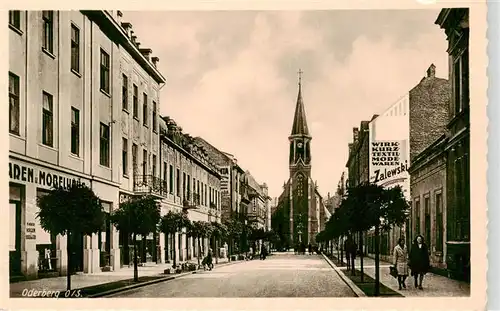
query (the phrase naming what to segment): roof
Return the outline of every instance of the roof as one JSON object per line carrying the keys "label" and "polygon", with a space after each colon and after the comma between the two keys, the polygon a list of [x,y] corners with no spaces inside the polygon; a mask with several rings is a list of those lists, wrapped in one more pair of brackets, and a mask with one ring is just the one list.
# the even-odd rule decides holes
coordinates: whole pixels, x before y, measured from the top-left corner
{"label": "roof", "polygon": [[301,92],[301,82],[299,82],[299,87],[297,101],[292,128],[291,135],[301,135],[310,136],[309,130],[307,124],[306,118],[305,109]]}

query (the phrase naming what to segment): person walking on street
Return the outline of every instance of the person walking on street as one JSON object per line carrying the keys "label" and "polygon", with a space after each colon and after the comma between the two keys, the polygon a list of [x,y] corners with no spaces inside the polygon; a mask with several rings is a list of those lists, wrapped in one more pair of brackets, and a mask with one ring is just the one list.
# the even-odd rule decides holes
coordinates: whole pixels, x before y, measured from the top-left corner
{"label": "person walking on street", "polygon": [[350,264],[351,263],[350,258],[350,251],[349,253],[350,248],[350,244],[352,241],[351,242],[350,237],[348,237],[344,242],[344,250],[346,258],[346,260],[347,270],[349,271],[351,267]]}
{"label": "person walking on street", "polygon": [[308,245],[308,251],[309,255],[312,255],[312,246],[310,242]]}
{"label": "person walking on street", "polygon": [[261,260],[265,260],[267,255],[267,250],[265,245],[263,244],[262,243],[260,257]]}
{"label": "person walking on street", "polygon": [[399,287],[399,291],[400,290],[407,287],[406,286],[405,282],[408,275],[408,262],[407,258],[408,256],[404,238],[400,238],[397,245],[395,247],[393,252],[394,260],[394,265],[397,271],[397,275]]}
{"label": "person walking on street", "polygon": [[411,273],[414,278],[414,284],[416,288],[423,289],[422,284],[424,276],[428,271],[430,267],[429,254],[427,246],[422,235],[417,235],[412,246],[410,253],[410,265]]}

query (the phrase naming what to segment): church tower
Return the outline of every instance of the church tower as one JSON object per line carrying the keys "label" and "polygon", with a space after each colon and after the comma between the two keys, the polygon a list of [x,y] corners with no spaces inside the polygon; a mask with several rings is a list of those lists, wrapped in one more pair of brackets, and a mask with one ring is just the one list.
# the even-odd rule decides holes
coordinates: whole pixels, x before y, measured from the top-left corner
{"label": "church tower", "polygon": [[307,124],[304,104],[302,96],[302,82],[301,80],[303,71],[299,70],[298,94],[292,128],[290,136],[288,137],[290,146],[289,161],[290,178],[289,180],[290,218],[290,229],[291,239],[295,244],[300,243],[308,244],[311,240],[310,234],[311,208],[311,199],[315,197],[314,188],[311,177],[311,148],[310,144],[312,137],[309,132]]}

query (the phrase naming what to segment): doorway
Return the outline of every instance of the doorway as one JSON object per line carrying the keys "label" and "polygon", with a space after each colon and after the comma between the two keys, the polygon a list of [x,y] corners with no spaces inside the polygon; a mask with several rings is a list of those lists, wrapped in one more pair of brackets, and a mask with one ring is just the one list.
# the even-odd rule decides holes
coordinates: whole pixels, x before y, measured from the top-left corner
{"label": "doorway", "polygon": [[21,201],[16,201],[10,200],[9,203],[10,228],[9,257],[10,276],[22,276],[21,265]]}
{"label": "doorway", "polygon": [[76,232],[72,232],[69,237],[70,239],[71,263],[71,267],[69,267],[69,272],[74,273],[83,272],[84,251],[84,234]]}

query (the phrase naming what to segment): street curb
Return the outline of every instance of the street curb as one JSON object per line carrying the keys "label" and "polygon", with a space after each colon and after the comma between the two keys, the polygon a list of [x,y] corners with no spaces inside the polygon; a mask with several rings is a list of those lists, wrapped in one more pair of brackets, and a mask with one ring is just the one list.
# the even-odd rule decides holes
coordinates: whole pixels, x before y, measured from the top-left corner
{"label": "street curb", "polygon": [[355,283],[346,276],[329,258],[322,253],[323,258],[327,261],[327,262],[348,286],[354,293],[357,297],[367,297],[367,296],[360,288],[355,285]]}
{"label": "street curb", "polygon": [[[175,279],[189,275],[198,273],[200,271],[199,270],[193,271],[178,274],[169,276],[162,278],[137,284],[133,284],[128,286],[115,289],[87,296],[86,298],[98,298],[107,296],[137,288],[158,283],[167,281]],[[232,261],[224,263],[213,266],[214,268],[244,262],[246,261]]]}

